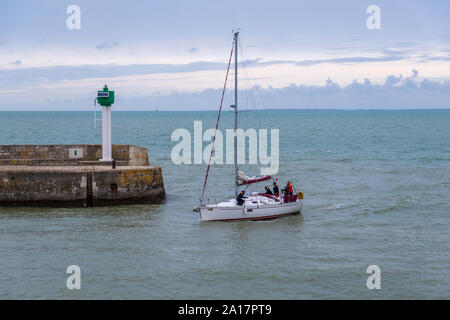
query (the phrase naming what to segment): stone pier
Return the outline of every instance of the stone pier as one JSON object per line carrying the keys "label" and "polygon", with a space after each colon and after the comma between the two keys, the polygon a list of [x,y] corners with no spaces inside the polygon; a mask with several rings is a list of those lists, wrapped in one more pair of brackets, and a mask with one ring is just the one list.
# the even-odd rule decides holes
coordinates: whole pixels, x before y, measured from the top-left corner
{"label": "stone pier", "polygon": [[100,145],[9,145],[0,147],[0,205],[11,206],[36,206],[81,207],[144,203],[159,203],[165,200],[165,193],[161,167],[150,166],[146,148],[130,145],[114,145],[112,149],[113,157],[116,163],[116,169],[112,168],[112,163],[99,162],[102,152]]}

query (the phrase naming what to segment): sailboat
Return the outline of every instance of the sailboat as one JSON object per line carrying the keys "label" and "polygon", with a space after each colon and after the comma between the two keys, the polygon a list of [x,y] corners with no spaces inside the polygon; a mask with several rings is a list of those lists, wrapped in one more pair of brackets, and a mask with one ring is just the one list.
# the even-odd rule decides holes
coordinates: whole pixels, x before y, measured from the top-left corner
{"label": "sailboat", "polygon": [[[273,219],[279,217],[301,213],[303,196],[301,191],[293,195],[272,195],[263,193],[253,192],[249,194],[243,199],[243,203],[239,204],[237,199],[239,188],[261,182],[271,180],[272,176],[256,177],[249,177],[237,167],[237,139],[235,134],[234,141],[234,161],[235,183],[235,198],[225,201],[213,204],[206,204],[204,200],[204,194],[211,162],[211,158],[207,168],[200,205],[193,210],[199,212],[202,221],[225,221],[248,220],[258,220]],[[232,108],[234,108],[234,130],[237,131],[238,117],[238,41],[239,31],[234,32],[233,44],[228,64],[228,66],[216,127],[216,134],[218,128],[225,90],[232,57],[234,50],[235,81],[234,96],[235,100]],[[211,150],[211,156],[214,150],[214,144],[216,135],[213,136],[213,146]]]}

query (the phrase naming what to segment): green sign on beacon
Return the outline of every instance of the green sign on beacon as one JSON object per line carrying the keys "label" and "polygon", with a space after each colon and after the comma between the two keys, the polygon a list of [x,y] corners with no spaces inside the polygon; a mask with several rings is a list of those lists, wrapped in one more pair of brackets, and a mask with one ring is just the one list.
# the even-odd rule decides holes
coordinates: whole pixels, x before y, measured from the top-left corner
{"label": "green sign on beacon", "polygon": [[102,91],[97,91],[97,100],[99,105],[106,107],[110,107],[114,102],[114,91],[109,91],[107,85],[105,85]]}

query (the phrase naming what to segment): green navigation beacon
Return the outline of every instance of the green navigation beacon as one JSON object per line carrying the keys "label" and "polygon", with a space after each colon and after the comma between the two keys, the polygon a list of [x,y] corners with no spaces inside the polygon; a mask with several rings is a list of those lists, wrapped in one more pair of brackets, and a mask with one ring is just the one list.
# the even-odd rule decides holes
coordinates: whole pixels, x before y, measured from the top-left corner
{"label": "green navigation beacon", "polygon": [[114,102],[114,91],[109,91],[107,85],[105,85],[102,91],[97,91],[97,101],[101,106],[110,107]]}

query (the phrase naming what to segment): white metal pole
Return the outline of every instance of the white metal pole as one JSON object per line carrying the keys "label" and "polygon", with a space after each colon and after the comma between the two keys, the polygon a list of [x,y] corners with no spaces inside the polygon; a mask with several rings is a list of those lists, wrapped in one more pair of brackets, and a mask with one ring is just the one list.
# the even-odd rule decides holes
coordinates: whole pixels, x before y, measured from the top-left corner
{"label": "white metal pole", "polygon": [[111,107],[107,107],[103,106],[102,109],[102,159],[99,161],[112,161],[112,155],[111,122]]}

